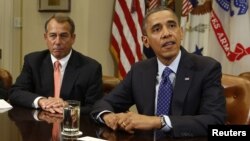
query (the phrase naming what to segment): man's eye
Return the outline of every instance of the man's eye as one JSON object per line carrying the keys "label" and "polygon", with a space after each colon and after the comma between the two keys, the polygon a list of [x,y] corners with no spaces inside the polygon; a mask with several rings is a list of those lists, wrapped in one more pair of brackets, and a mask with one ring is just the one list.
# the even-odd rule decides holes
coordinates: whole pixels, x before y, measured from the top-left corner
{"label": "man's eye", "polygon": [[160,31],[160,27],[155,27],[154,29],[153,27],[153,32],[157,32]]}
{"label": "man's eye", "polygon": [[70,36],[67,34],[63,34],[62,33],[61,38],[66,38]]}
{"label": "man's eye", "polygon": [[175,28],[176,26],[176,24],[174,23],[172,23],[167,26],[170,28]]}
{"label": "man's eye", "polygon": [[52,34],[48,36],[51,38],[56,38],[56,35]]}

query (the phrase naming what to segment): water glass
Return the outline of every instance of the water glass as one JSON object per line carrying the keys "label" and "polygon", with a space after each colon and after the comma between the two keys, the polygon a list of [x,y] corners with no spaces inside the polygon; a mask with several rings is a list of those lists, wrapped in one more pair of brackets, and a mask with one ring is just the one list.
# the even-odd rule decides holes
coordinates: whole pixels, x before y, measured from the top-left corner
{"label": "water glass", "polygon": [[67,100],[66,102],[68,103],[64,108],[63,114],[62,135],[69,136],[78,136],[82,134],[82,133],[83,132],[79,131],[80,123],[80,101],[72,100]]}

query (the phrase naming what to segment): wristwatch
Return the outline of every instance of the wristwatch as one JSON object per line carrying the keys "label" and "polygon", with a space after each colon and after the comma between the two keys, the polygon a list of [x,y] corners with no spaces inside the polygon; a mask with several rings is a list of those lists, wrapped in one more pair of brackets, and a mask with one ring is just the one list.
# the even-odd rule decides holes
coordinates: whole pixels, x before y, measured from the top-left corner
{"label": "wristwatch", "polygon": [[161,124],[161,128],[164,128],[162,127],[166,126],[166,122],[164,116],[162,115],[158,116],[160,117]]}

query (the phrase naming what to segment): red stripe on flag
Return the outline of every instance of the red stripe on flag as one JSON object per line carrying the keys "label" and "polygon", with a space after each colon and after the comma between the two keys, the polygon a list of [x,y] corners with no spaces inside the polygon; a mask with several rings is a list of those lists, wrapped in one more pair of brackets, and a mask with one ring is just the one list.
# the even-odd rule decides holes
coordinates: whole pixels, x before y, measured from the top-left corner
{"label": "red stripe on flag", "polygon": [[[142,30],[143,16],[140,5],[139,0],[134,0],[135,2],[135,6],[137,13],[138,17],[138,21],[140,26],[141,32]],[[137,55],[139,60],[142,60],[142,53],[141,46],[140,46],[136,48]]]}
{"label": "red stripe on flag", "polygon": [[[143,58],[141,57],[142,55],[140,49],[140,45],[137,39],[137,30],[135,24],[136,20],[135,22],[131,16],[130,10],[129,10],[125,1],[123,0],[121,0],[119,1],[122,9],[124,13],[125,17],[127,23],[129,28],[134,40],[136,46],[135,47],[138,59],[139,58]],[[131,65],[134,63],[135,63],[134,61]],[[132,53],[131,55],[133,55]]]}
{"label": "red stripe on flag", "polygon": [[144,17],[142,10],[140,6],[140,4],[139,0],[135,0],[135,8],[138,14],[138,20],[142,31],[143,16]]}
{"label": "red stripe on flag", "polygon": [[120,57],[120,51],[119,46],[116,40],[113,35],[111,36],[112,48],[111,49],[113,50],[115,54],[114,55],[116,61],[117,63],[120,61],[118,61]]}
{"label": "red stripe on flag", "polygon": [[126,72],[119,58],[120,58],[120,51],[118,43],[112,34],[111,39],[112,45],[111,47],[111,51],[114,57],[118,67],[119,72],[118,73],[119,78],[122,79],[126,74]]}
{"label": "red stripe on flag", "polygon": [[149,5],[148,10],[149,10],[158,6],[160,1],[158,0],[149,0]]}
{"label": "red stripe on flag", "polygon": [[135,61],[135,59],[131,50],[129,46],[129,45],[128,41],[127,41],[123,31],[123,26],[121,22],[119,17],[115,11],[114,18],[114,22],[116,25],[119,32],[121,38],[121,42],[122,46],[121,47],[125,53],[126,56],[130,63],[131,64],[133,64]]}
{"label": "red stripe on flag", "polygon": [[144,11],[145,7],[141,8],[142,2],[144,6],[146,1],[142,0],[116,0],[115,3],[115,8],[113,22],[113,26],[111,38],[111,46],[110,48],[111,52],[116,59],[116,61],[118,68],[118,73],[123,79],[129,70],[132,64],[133,64],[137,61],[142,60],[142,43],[137,40],[141,38],[141,27],[145,10]]}
{"label": "red stripe on flag", "polygon": [[182,7],[182,15],[185,16],[186,16],[192,11],[193,7],[190,1],[188,0],[183,0]]}

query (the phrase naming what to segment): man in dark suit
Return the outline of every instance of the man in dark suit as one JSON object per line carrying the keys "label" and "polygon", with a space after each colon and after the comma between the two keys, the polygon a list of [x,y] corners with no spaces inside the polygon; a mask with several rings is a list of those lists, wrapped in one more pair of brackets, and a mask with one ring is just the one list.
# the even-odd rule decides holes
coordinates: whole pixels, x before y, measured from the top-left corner
{"label": "man in dark suit", "polygon": [[[222,72],[220,63],[211,58],[195,55],[187,52],[181,45],[181,41],[183,37],[183,32],[178,22],[178,18],[172,10],[164,7],[158,7],[148,12],[145,17],[143,23],[143,34],[142,38],[143,42],[146,47],[151,47],[157,56],[134,64],[123,81],[112,91],[95,104],[91,115],[97,122],[102,123],[115,130],[120,129],[133,133],[138,130],[155,130],[162,131],[167,135],[175,137],[183,137],[206,136],[208,131],[208,125],[217,124],[224,124],[226,115],[225,100],[221,83]],[[172,72],[169,76],[173,90],[170,106],[169,114],[157,115],[156,111],[158,110],[157,104],[158,102],[157,98],[160,91],[158,92],[162,79],[163,70],[167,67],[170,68]],[[133,104],[136,106],[138,113],[128,111]]]}
{"label": "man in dark suit", "polygon": [[[73,20],[69,17],[62,14],[55,14],[45,22],[45,29],[44,38],[49,49],[43,51],[31,53],[25,56],[23,68],[21,73],[17,79],[14,85],[11,89],[9,99],[12,104],[24,106],[26,107],[41,108],[52,113],[63,113],[63,107],[67,104],[65,100],[77,100],[81,101],[81,113],[89,113],[95,101],[101,98],[102,94],[102,70],[101,66],[97,61],[82,54],[72,49],[72,45],[74,44],[76,35],[75,34],[75,26]],[[59,97],[54,97],[54,82],[53,71],[54,73],[53,65],[55,61],[59,61],[61,65],[60,70],[61,76],[60,81],[61,88]]]}

